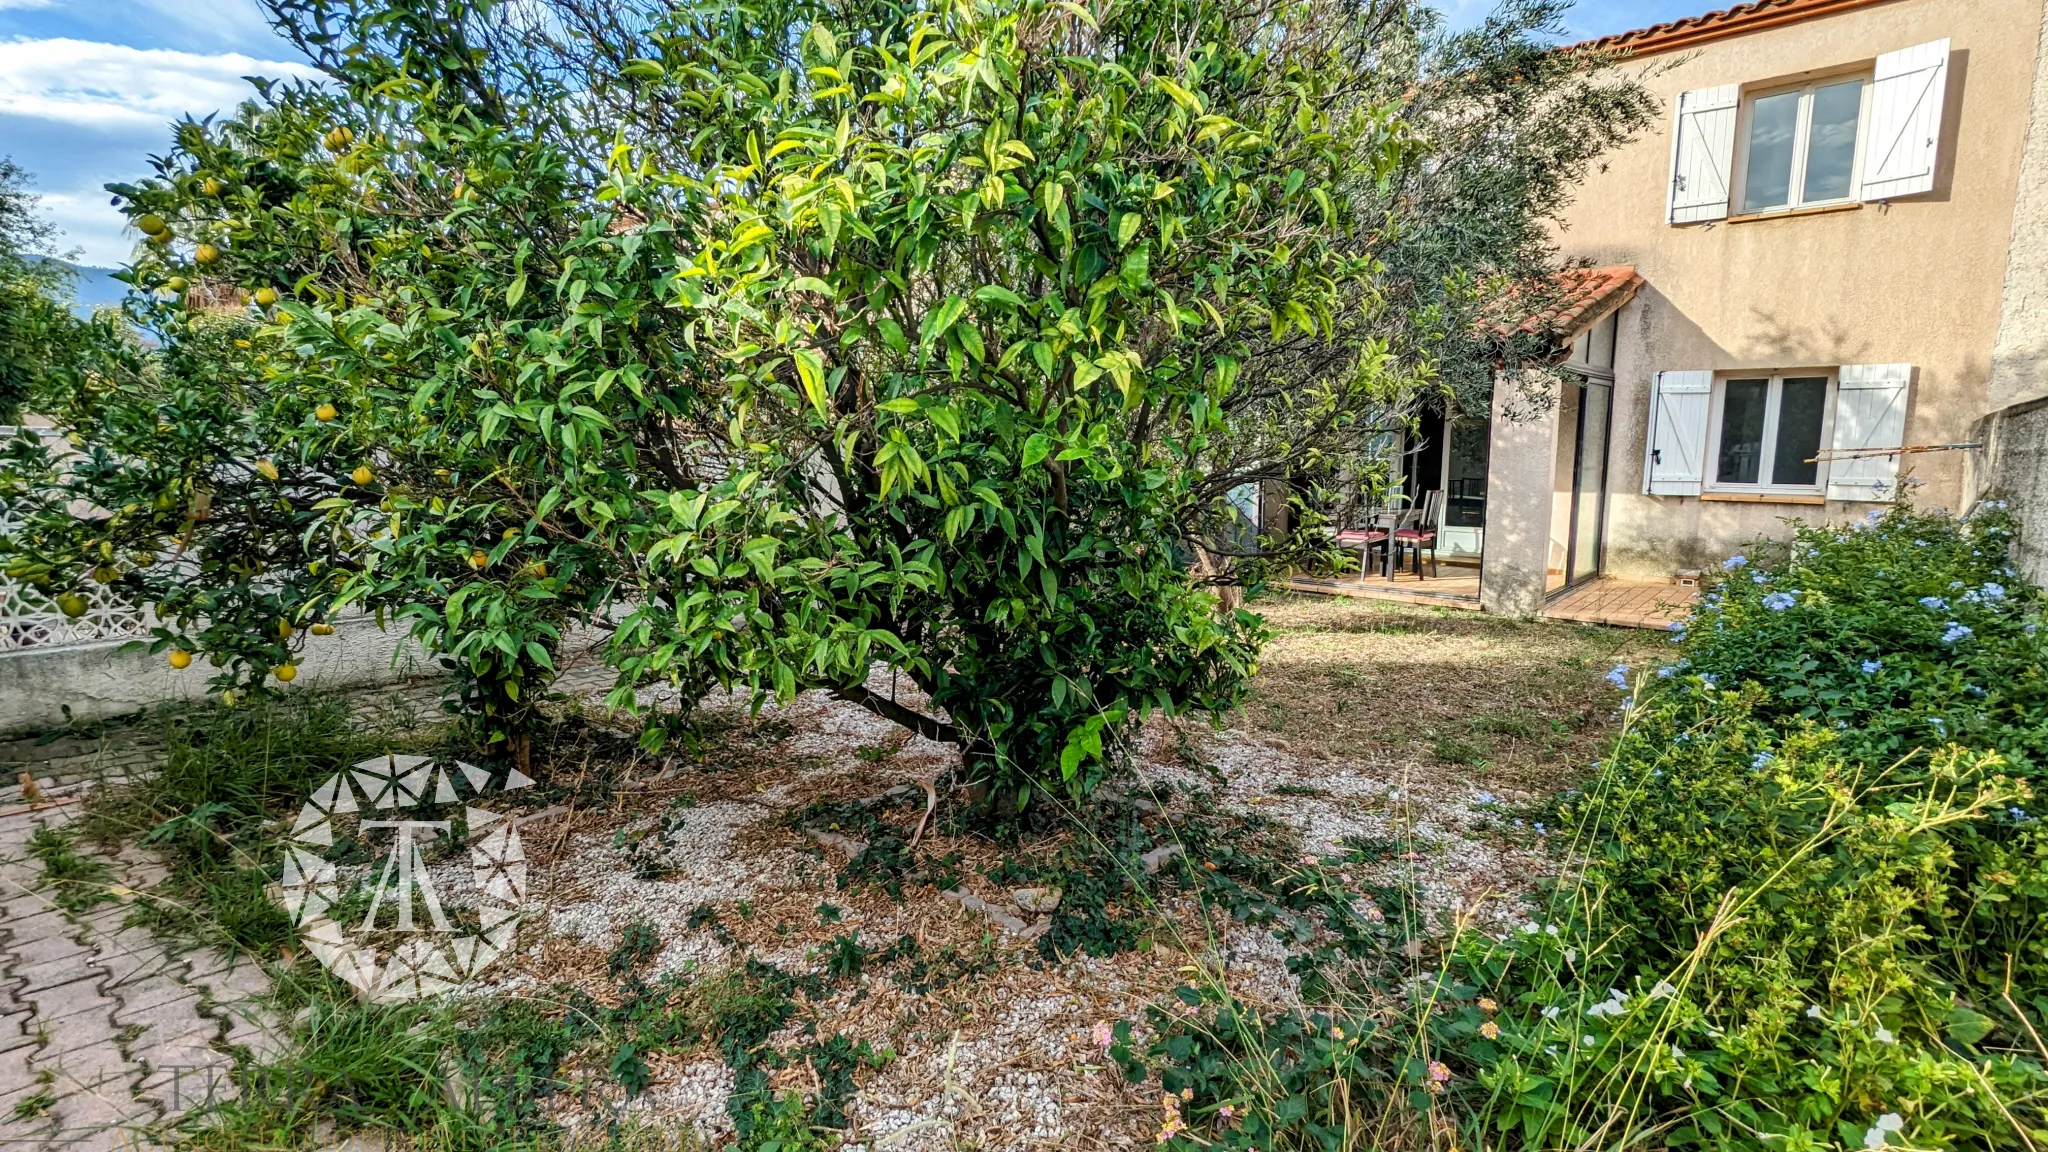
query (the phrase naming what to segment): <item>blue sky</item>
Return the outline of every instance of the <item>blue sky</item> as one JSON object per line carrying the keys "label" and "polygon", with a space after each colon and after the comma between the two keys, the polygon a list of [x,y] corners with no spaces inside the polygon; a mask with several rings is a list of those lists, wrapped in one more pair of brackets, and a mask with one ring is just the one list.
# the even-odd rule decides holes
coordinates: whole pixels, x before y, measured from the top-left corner
{"label": "blue sky", "polygon": [[[133,246],[101,185],[147,175],[147,158],[168,148],[168,124],[186,112],[198,116],[233,106],[249,91],[241,76],[281,77],[311,73],[267,27],[255,0],[0,0],[0,150],[36,174],[45,209],[64,231],[63,247],[81,249],[84,263],[111,266],[124,262]],[[1567,21],[1575,37],[1601,35],[1726,6],[1725,0],[1581,0]],[[1475,23],[1492,8],[1493,0],[1439,0],[1457,24]]]}

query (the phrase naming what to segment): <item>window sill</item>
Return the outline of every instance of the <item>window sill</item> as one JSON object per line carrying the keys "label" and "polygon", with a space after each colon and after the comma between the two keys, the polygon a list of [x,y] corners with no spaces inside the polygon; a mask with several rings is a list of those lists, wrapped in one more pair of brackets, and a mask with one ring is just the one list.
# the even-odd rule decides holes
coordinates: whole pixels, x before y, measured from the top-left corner
{"label": "window sill", "polygon": [[1698,498],[1705,502],[1769,503],[1824,506],[1827,498],[1822,494],[1757,493],[1720,492],[1706,491]]}
{"label": "window sill", "polygon": [[1733,224],[1828,214],[1861,209],[1863,205],[1860,201],[1848,201],[1787,210],[1774,210],[1728,216],[1725,223]]}

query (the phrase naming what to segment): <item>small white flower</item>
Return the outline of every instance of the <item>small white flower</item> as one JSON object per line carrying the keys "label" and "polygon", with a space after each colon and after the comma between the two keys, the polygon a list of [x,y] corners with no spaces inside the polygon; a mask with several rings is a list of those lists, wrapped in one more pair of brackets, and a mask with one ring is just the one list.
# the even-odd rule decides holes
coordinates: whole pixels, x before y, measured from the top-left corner
{"label": "small white flower", "polygon": [[1875,1037],[1879,1042],[1888,1044],[1895,1043],[1895,1036],[1886,1028],[1881,1026],[1876,1029]]}
{"label": "small white flower", "polygon": [[1865,1134],[1864,1145],[1866,1149],[1880,1149],[1886,1147],[1890,1134],[1903,1131],[1903,1118],[1897,1113],[1886,1113],[1879,1117]]}
{"label": "small white flower", "polygon": [[1596,1042],[1594,1036],[1587,1034],[1582,1037],[1582,1044],[1585,1046],[1593,1046]]}
{"label": "small white flower", "polygon": [[1545,933],[1553,937],[1559,935],[1559,929],[1557,925],[1553,924],[1549,924],[1544,927]]}
{"label": "small white flower", "polygon": [[1651,999],[1664,999],[1676,994],[1677,988],[1667,981],[1659,981],[1650,992]]}
{"label": "small white flower", "polygon": [[1674,1044],[1670,1048],[1671,1054],[1675,1060],[1685,1060],[1685,1052]]}
{"label": "small white flower", "polygon": [[1555,1019],[1560,1013],[1560,1008],[1557,1006],[1547,1006],[1541,1012],[1541,1016],[1545,1019]]}
{"label": "small white flower", "polygon": [[1810,1004],[1804,1014],[1809,1018],[1818,1020],[1823,1018],[1823,1012],[1821,1008],[1818,1004]]}
{"label": "small white flower", "polygon": [[1575,965],[1579,955],[1574,947],[1566,950],[1564,954],[1567,961],[1568,965]]}

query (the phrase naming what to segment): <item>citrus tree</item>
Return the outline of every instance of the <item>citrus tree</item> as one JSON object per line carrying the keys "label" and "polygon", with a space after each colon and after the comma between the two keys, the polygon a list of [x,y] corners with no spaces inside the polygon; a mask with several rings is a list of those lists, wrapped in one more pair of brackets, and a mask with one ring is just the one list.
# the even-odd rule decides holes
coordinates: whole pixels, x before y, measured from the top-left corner
{"label": "citrus tree", "polygon": [[[157,607],[170,660],[209,655],[226,690],[290,676],[310,633],[353,606],[402,623],[456,672],[462,709],[513,752],[571,629],[590,630],[617,676],[612,703],[635,709],[657,688],[686,704],[715,684],[781,696],[824,687],[962,752],[969,779],[1008,805],[1049,788],[1080,795],[1115,766],[1127,727],[1147,713],[1229,708],[1255,664],[1257,619],[1219,606],[1189,565],[1215,535],[1248,457],[1231,423],[1249,395],[1296,427],[1341,432],[1364,398],[1397,394],[1428,371],[1387,351],[1377,255],[1389,195],[1422,149],[1377,53],[1393,9],[1267,0],[1224,10],[1190,0],[722,1],[687,6],[503,8],[427,0],[363,7],[279,0],[275,19],[332,77],[325,86],[272,86],[220,123],[184,123],[152,178],[114,188],[142,236],[130,310],[165,336],[156,360],[41,401],[86,447],[64,468],[19,443],[11,473],[45,510],[8,547],[60,581],[91,570]],[[920,688],[914,703],[868,685],[881,665]],[[657,748],[680,709],[651,714],[645,742]]]}

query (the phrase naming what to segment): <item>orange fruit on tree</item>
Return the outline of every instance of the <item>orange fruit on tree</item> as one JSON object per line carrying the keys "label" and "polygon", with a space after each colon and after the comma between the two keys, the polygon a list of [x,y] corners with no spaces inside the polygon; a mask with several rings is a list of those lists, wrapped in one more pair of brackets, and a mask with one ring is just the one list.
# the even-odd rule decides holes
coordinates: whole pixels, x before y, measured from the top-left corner
{"label": "orange fruit on tree", "polygon": [[168,656],[168,663],[174,669],[182,670],[190,666],[192,662],[192,656],[190,652],[180,649],[172,649]]}
{"label": "orange fruit on tree", "polygon": [[473,550],[468,559],[470,566],[475,569],[481,569],[487,566],[489,559],[488,554],[481,550]]}
{"label": "orange fruit on tree", "polygon": [[310,626],[309,630],[312,634],[321,636],[332,635],[335,630],[332,625],[321,621]]}
{"label": "orange fruit on tree", "polygon": [[209,243],[201,243],[194,249],[194,260],[198,263],[203,265],[210,264],[218,260],[220,252],[217,247]]}
{"label": "orange fruit on tree", "polygon": [[315,410],[314,414],[317,420],[325,422],[335,419],[339,413],[332,403],[322,402]]}
{"label": "orange fruit on tree", "polygon": [[288,663],[279,666],[273,671],[277,681],[289,683],[296,678],[296,669],[294,665]]}
{"label": "orange fruit on tree", "polygon": [[278,303],[280,296],[273,287],[265,286],[258,289],[253,295],[255,303],[261,307],[268,308]]}
{"label": "orange fruit on tree", "polygon": [[367,464],[357,465],[350,475],[353,482],[359,486],[368,486],[374,478],[374,474]]}
{"label": "orange fruit on tree", "polygon": [[202,188],[207,196],[221,196],[226,190],[226,185],[217,178],[209,177],[204,181]]}
{"label": "orange fruit on tree", "polygon": [[161,217],[153,213],[146,213],[136,219],[135,225],[144,235],[155,236],[167,232],[168,226]]}

